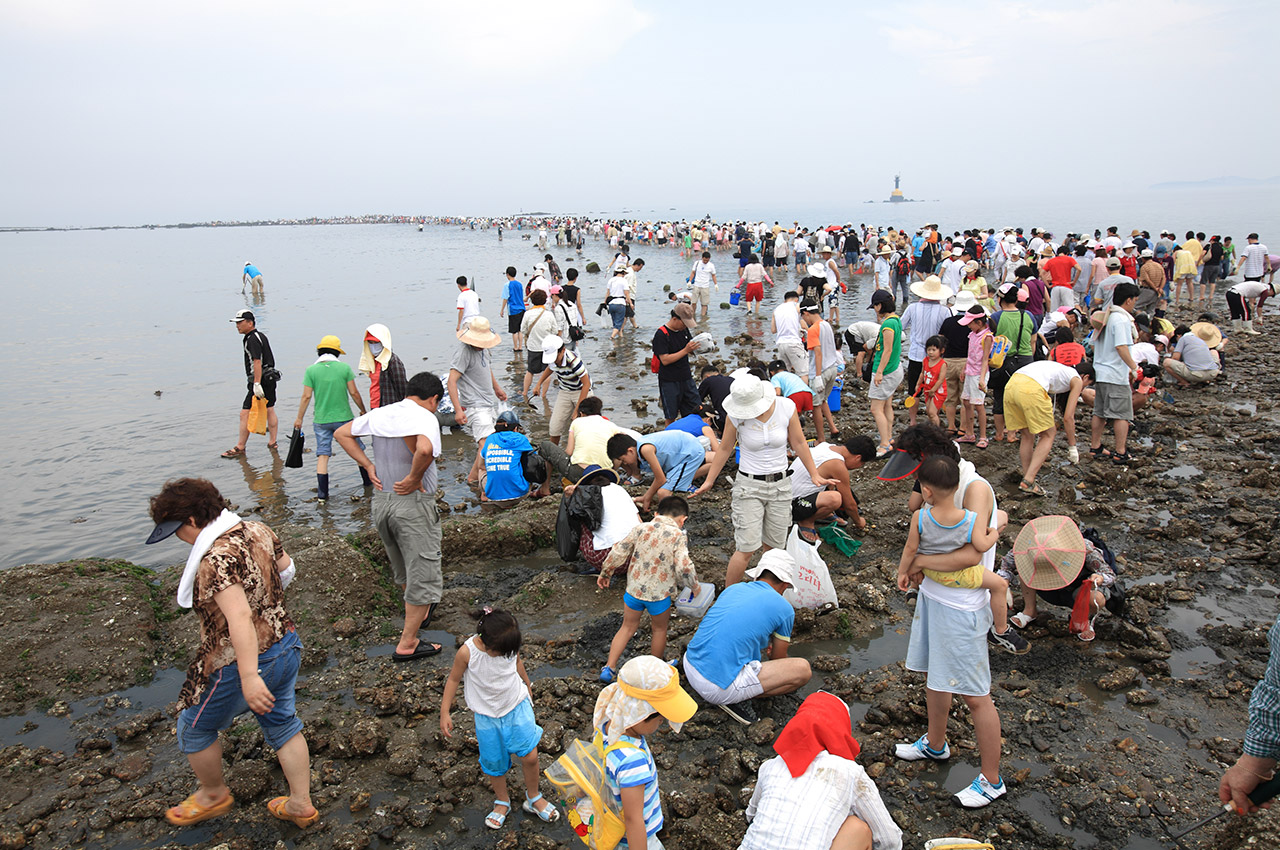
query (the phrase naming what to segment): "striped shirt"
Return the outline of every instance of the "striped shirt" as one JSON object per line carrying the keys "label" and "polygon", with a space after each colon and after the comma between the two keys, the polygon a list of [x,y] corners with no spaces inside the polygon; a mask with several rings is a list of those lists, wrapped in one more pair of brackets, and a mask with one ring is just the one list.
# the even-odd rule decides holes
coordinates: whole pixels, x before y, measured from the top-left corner
{"label": "striped shirt", "polygon": [[558,365],[552,360],[546,364],[555,376],[557,386],[562,390],[573,392],[580,392],[583,387],[583,379],[587,374],[587,370],[580,356],[573,352],[565,350],[563,359],[563,363]]}
{"label": "striped shirt", "polygon": [[1267,271],[1267,256],[1268,252],[1266,246],[1259,243],[1251,243],[1246,246],[1242,252],[1241,265],[1241,271],[1244,277],[1260,277]]}
{"label": "striped shirt", "polygon": [[644,785],[644,818],[647,835],[652,836],[662,828],[664,822],[655,764],[645,739],[624,735],[619,737],[619,743],[630,744],[606,754],[605,759],[606,774],[605,781],[613,797],[616,810],[622,812],[621,789]]}
{"label": "striped shirt", "polygon": [[1264,676],[1253,690],[1249,705],[1249,720],[1243,747],[1244,754],[1261,758],[1280,759],[1280,618],[1269,631],[1270,655]]}

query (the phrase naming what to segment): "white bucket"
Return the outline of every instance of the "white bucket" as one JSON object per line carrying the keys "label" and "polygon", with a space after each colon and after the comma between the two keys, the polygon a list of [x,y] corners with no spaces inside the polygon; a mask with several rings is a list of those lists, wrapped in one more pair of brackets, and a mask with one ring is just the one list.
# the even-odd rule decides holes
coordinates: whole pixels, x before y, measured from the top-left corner
{"label": "white bucket", "polygon": [[681,615],[695,617],[702,617],[713,603],[716,595],[714,584],[707,582],[700,582],[696,596],[687,588],[683,589],[676,600],[675,607]]}

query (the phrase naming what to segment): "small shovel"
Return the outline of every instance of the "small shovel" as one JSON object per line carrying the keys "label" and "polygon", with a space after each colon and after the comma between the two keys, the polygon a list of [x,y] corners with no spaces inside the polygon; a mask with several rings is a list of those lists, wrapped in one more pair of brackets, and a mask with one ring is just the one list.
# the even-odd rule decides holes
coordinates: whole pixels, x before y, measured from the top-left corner
{"label": "small shovel", "polygon": [[[1271,800],[1280,790],[1280,775],[1278,775],[1254,789],[1248,796],[1253,805],[1260,805]],[[1221,807],[1217,812],[1187,827],[1176,832],[1168,831],[1170,836],[1176,843],[1182,837],[1208,824],[1224,814],[1237,811],[1233,801]]]}

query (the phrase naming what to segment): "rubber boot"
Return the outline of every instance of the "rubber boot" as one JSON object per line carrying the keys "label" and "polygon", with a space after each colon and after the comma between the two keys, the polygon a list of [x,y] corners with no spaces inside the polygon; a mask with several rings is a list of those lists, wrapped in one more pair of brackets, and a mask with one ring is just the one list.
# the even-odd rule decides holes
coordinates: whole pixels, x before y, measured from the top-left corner
{"label": "rubber boot", "polygon": [[323,502],[328,500],[329,496],[329,474],[317,474],[317,497],[319,501]]}
{"label": "rubber boot", "polygon": [[367,471],[364,467],[359,467],[363,487],[372,487],[372,482]]}
{"label": "rubber boot", "polygon": [[1253,328],[1253,320],[1247,320],[1243,322],[1243,332],[1249,335],[1260,335],[1260,333]]}
{"label": "rubber boot", "polygon": [[1241,333],[1243,330],[1243,321],[1239,319],[1232,319],[1232,331],[1237,334]]}

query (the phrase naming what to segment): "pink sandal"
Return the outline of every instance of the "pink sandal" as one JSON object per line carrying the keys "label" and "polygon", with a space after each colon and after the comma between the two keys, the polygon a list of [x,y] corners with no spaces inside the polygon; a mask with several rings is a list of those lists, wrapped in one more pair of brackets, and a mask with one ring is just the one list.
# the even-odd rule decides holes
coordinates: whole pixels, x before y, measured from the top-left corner
{"label": "pink sandal", "polygon": [[988,440],[985,437],[976,441],[976,448],[980,449],[984,449],[988,448],[989,444]]}
{"label": "pink sandal", "polygon": [[961,444],[972,444],[977,442],[977,438],[971,435],[958,438],[954,442]]}

